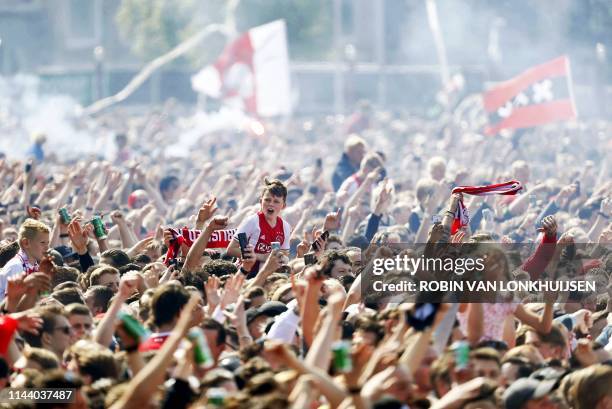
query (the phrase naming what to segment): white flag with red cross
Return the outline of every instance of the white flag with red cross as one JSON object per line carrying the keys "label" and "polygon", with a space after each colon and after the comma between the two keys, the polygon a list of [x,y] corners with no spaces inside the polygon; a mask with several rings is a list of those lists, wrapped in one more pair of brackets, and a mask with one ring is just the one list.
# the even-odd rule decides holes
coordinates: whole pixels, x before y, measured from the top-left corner
{"label": "white flag with red cross", "polygon": [[193,89],[211,97],[221,99],[227,105],[258,116],[273,116],[289,114],[291,110],[289,60],[287,44],[286,27],[284,20],[278,20],[251,29],[226,46],[222,53],[215,63],[206,67],[192,77],[192,85]]}

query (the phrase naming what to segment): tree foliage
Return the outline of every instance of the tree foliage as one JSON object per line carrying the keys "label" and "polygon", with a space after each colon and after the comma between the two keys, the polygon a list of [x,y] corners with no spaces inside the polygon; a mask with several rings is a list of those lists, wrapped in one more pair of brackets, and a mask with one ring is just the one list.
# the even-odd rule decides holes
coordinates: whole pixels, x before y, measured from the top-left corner
{"label": "tree foliage", "polygon": [[[209,24],[224,22],[226,1],[222,0],[123,0],[117,12],[116,21],[123,39],[130,44],[132,51],[143,60],[150,60],[166,52]],[[237,29],[241,32],[258,25],[282,18],[287,21],[288,37],[292,58],[323,58],[329,48],[332,30],[331,23],[331,2],[324,0],[242,0],[236,11]],[[187,57],[192,66],[200,66],[213,60],[227,40],[221,35],[211,37]]]}

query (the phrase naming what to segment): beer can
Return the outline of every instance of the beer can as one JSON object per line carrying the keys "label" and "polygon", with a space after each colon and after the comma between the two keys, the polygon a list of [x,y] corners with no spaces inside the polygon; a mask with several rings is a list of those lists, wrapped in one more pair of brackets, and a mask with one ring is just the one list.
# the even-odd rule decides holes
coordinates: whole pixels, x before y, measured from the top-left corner
{"label": "beer can", "polygon": [[274,250],[279,250],[281,246],[280,242],[271,242],[271,249]]}
{"label": "beer can", "polygon": [[342,373],[347,373],[351,371],[353,367],[352,364],[351,350],[351,346],[350,342],[346,341],[336,341],[332,346],[333,362],[334,368],[337,372]]}
{"label": "beer can", "polygon": [[458,369],[463,369],[467,368],[469,361],[469,356],[470,350],[469,343],[465,341],[458,341],[453,344],[452,349],[454,351],[455,359],[455,367]]}
{"label": "beer can", "polygon": [[103,222],[100,216],[94,216],[91,222],[94,228],[94,233],[97,238],[106,238],[107,234],[107,232]]}
{"label": "beer can", "polygon": [[63,207],[59,209],[59,213],[61,221],[64,224],[69,224],[71,220],[71,217],[65,207]]}
{"label": "beer can", "polygon": [[147,329],[142,326],[138,320],[129,314],[122,311],[120,311],[118,315],[126,332],[133,338],[139,340],[140,343],[149,337],[150,333]]}
{"label": "beer can", "polygon": [[203,368],[209,368],[214,365],[214,360],[205,336],[201,328],[194,327],[188,332],[187,337],[193,344],[194,350],[194,358],[196,365],[197,365]]}

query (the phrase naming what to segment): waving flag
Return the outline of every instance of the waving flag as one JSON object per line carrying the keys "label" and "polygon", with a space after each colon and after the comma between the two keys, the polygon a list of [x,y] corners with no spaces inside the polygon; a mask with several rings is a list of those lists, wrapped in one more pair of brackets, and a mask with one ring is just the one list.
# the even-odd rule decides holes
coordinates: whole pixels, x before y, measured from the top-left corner
{"label": "waving flag", "polygon": [[[452,194],[460,193],[479,196],[492,195],[516,195],[522,188],[522,184],[518,181],[512,180],[507,182],[497,184],[481,186],[457,186],[452,190]],[[461,228],[468,225],[470,219],[467,207],[464,204],[462,199],[460,199],[455,213],[453,223],[451,227],[451,234],[454,234]]]}
{"label": "waving flag", "polygon": [[279,20],[253,28],[226,46],[218,60],[212,65],[208,66],[192,77],[192,89],[214,98],[222,99],[226,105],[239,108],[251,114],[262,116],[276,116],[290,113],[291,103],[290,95],[289,64],[286,35],[286,26],[284,20]]}
{"label": "waving flag", "polygon": [[532,127],[556,121],[574,119],[577,115],[573,95],[569,60],[565,55],[543,64],[530,68],[515,78],[499,84],[483,94],[484,107],[489,117],[489,126],[485,128],[485,134],[493,135],[506,128],[514,129]]}

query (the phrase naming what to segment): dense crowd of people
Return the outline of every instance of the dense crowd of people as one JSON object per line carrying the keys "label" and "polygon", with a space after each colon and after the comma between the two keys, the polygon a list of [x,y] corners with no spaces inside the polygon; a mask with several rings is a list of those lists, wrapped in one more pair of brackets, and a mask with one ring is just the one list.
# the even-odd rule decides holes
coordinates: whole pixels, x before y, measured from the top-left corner
{"label": "dense crowd of people", "polygon": [[[610,122],[582,122],[503,133],[494,137],[482,137],[468,114],[444,115],[435,121],[414,118],[400,112],[379,112],[364,104],[355,115],[258,123],[257,131],[221,131],[200,136],[182,158],[168,154],[185,125],[173,107],[141,116],[118,111],[74,125],[98,138],[112,138],[112,154],[68,158],[53,149],[53,135],[35,135],[27,159],[4,157],[0,160],[0,301],[0,380],[2,388],[70,388],[76,392],[71,403],[48,404],[4,401],[7,407],[134,408],[415,408],[612,409],[612,251],[612,181],[607,163],[612,147]],[[556,293],[542,300],[529,293],[520,300],[462,303],[441,299],[439,304],[415,303],[368,297],[361,279],[376,258],[393,254],[397,245],[449,243],[488,243],[503,246],[522,243],[518,261],[486,265],[498,274],[535,280],[563,266],[577,266],[564,279],[597,282],[595,293]],[[451,193],[454,187],[489,185],[510,180],[520,181],[523,190],[516,195],[465,196]],[[471,218],[456,231],[451,227],[460,202],[465,203]]]}

